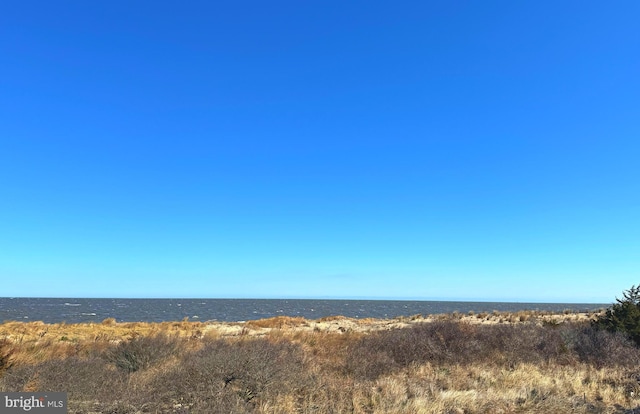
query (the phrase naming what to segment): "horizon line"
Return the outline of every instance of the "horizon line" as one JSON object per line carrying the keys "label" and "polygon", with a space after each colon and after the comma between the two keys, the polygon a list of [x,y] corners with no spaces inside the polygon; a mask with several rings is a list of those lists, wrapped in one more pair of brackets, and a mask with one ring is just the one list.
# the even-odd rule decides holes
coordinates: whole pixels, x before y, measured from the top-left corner
{"label": "horizon line", "polygon": [[326,300],[337,301],[392,301],[419,302],[452,302],[475,303],[508,303],[541,304],[574,304],[597,305],[607,305],[616,301],[604,302],[577,301],[573,300],[566,301],[522,299],[518,300],[512,299],[493,299],[469,298],[463,299],[445,298],[403,297],[359,297],[355,296],[347,297],[332,297],[328,296],[312,297],[195,297],[178,297],[158,296],[150,297],[106,296],[0,296],[3,299],[103,299],[126,300],[307,300],[311,301],[315,300],[320,301]]}

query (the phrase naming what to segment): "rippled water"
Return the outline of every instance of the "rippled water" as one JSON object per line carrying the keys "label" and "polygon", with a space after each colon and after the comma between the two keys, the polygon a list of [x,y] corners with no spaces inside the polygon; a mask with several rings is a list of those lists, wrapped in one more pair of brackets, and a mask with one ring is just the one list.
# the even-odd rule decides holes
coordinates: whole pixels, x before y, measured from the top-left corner
{"label": "rippled water", "polygon": [[373,300],[308,300],[286,299],[128,299],[0,298],[0,321],[14,320],[25,321],[43,321],[47,323],[55,323],[64,321],[68,323],[87,322],[99,322],[107,318],[114,317],[118,321],[139,321],[154,322],[182,320],[187,317],[191,320],[241,321],[264,318],[282,315],[303,317],[313,319],[334,315],[340,315],[357,318],[390,318],[420,314],[450,313],[456,311],[464,313],[471,311],[478,312],[532,310],[562,311],[566,309],[584,311],[605,308],[608,304],[565,304],[486,302],[397,301]]}

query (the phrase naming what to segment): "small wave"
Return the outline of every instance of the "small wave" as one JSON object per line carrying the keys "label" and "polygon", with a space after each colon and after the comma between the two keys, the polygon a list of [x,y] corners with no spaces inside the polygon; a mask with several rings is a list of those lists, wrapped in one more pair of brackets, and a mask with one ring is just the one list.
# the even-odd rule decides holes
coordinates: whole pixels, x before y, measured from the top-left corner
{"label": "small wave", "polygon": [[81,304],[73,303],[64,303],[64,306],[81,306]]}
{"label": "small wave", "polygon": [[96,316],[96,313],[81,313],[81,315],[86,316]]}

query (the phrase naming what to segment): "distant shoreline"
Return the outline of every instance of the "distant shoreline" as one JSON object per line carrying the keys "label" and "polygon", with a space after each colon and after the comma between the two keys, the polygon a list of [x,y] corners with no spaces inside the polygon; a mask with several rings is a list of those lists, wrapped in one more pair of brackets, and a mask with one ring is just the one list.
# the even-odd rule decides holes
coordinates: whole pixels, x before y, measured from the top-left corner
{"label": "distant shoreline", "polygon": [[75,298],[0,298],[0,321],[9,320],[36,321],[40,320],[46,323],[77,323],[84,322],[98,323],[107,318],[114,318],[119,322],[156,322],[179,321],[185,318],[202,321],[213,320],[228,322],[263,319],[280,316],[301,317],[311,320],[338,315],[358,319],[369,318],[386,319],[421,314],[444,314],[456,312],[463,313],[538,311],[562,312],[566,310],[573,311],[590,312],[608,307],[608,304],[486,302],[418,301],[351,300],[277,299],[100,299]]}
{"label": "distant shoreline", "polygon": [[259,336],[269,335],[274,331],[281,331],[305,333],[321,332],[330,333],[350,333],[366,334],[378,331],[405,328],[421,324],[439,322],[457,322],[475,325],[514,325],[529,324],[554,326],[566,323],[585,323],[597,318],[603,311],[575,312],[570,311],[556,312],[545,311],[489,312],[469,312],[465,314],[460,313],[401,316],[394,318],[365,318],[359,319],[338,315],[314,319],[298,317],[281,316],[247,321],[202,321],[185,318],[181,321],[147,322],[119,322],[114,318],[107,318],[98,323],[91,322],[75,323],[47,323],[40,321],[5,321],[0,324],[0,336],[10,340],[14,332],[20,332],[20,337],[23,341],[31,332],[35,341],[40,337],[72,336],[78,340],[88,340],[97,332],[108,333],[116,338],[125,338],[131,335],[147,334],[164,332],[188,337],[212,335],[216,337]]}

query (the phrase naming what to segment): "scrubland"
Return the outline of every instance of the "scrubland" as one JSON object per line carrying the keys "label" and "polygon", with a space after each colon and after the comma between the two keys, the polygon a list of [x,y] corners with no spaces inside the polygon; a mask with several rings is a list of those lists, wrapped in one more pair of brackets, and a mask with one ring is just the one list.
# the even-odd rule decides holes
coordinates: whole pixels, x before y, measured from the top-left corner
{"label": "scrubland", "polygon": [[473,413],[634,413],[640,405],[640,350],[624,336],[592,328],[589,322],[596,314],[523,312],[495,313],[417,316],[385,320],[363,320],[335,317],[312,320],[283,317],[239,323],[202,322],[118,323],[109,318],[100,324],[56,324],[9,322],[0,325],[0,391],[68,391],[69,413]]}

